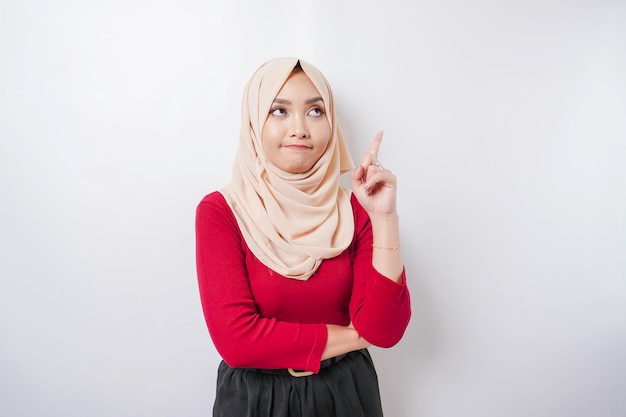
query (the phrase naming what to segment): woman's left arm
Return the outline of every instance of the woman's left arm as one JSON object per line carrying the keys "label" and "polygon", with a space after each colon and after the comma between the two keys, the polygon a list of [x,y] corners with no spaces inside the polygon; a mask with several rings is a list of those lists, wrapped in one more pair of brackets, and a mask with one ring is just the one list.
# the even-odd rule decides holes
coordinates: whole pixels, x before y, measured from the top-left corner
{"label": "woman's left arm", "polygon": [[410,299],[400,247],[399,218],[396,209],[396,192],[397,180],[395,175],[382,167],[378,161],[378,150],[382,137],[382,132],[375,137],[370,148],[352,175],[353,196],[359,203],[355,206],[356,226],[356,247],[353,260],[354,283],[350,311],[353,326],[363,338],[374,345],[382,347],[391,347],[400,340],[408,324],[411,314]]}
{"label": "woman's left arm", "polygon": [[372,263],[375,269],[389,279],[397,283],[401,281],[403,269],[402,255],[400,245],[399,218],[396,207],[397,179],[393,173],[383,167],[378,160],[378,152],[383,135],[380,131],[374,139],[368,151],[352,174],[352,180],[353,192],[361,205],[367,212],[370,218],[373,236],[372,250],[373,248]]}

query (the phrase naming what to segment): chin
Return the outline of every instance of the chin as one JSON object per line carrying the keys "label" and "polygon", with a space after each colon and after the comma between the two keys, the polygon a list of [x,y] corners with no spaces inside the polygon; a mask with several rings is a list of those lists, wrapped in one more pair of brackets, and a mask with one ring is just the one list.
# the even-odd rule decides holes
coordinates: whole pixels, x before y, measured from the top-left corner
{"label": "chin", "polygon": [[306,166],[298,165],[294,165],[284,168],[280,168],[287,172],[293,174],[300,174],[305,173],[311,169],[312,165],[311,166],[307,165]]}

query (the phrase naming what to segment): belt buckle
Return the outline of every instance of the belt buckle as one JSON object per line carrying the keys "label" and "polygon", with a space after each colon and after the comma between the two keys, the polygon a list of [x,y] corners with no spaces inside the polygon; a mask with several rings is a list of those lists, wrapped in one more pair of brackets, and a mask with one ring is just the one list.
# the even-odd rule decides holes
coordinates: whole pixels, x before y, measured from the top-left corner
{"label": "belt buckle", "polygon": [[310,376],[314,374],[314,372],[310,371],[297,371],[292,368],[288,368],[288,371],[291,376],[296,377],[303,377]]}

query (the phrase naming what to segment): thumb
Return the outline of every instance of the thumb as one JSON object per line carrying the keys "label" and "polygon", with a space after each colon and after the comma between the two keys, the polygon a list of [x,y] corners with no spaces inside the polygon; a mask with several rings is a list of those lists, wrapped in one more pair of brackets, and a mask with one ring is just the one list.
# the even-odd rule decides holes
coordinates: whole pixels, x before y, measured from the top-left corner
{"label": "thumb", "polygon": [[351,175],[352,183],[353,190],[356,190],[364,183],[363,176],[365,172],[364,168],[360,165],[357,165],[357,166],[353,171]]}

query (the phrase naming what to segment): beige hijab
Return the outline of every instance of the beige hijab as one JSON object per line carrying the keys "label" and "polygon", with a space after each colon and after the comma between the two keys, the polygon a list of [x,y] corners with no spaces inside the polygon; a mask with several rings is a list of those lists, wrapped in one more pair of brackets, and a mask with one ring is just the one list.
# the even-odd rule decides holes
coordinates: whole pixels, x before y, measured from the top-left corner
{"label": "beige hijab", "polygon": [[[278,58],[265,63],[253,75],[246,87],[242,105],[242,127],[240,135],[240,145],[236,156],[231,183],[221,190],[233,212],[248,247],[262,263],[285,277],[301,280],[306,280],[313,275],[323,259],[335,257],[347,248],[352,241],[354,230],[354,223],[350,201],[350,191],[340,186],[339,175],[351,169],[354,165],[337,122],[331,88],[322,73],[312,65],[296,58]],[[261,139],[261,133],[273,101],[298,62],[317,89],[324,101],[331,130],[331,138],[324,154],[308,172],[297,174],[287,173],[274,166],[264,154]]]}

